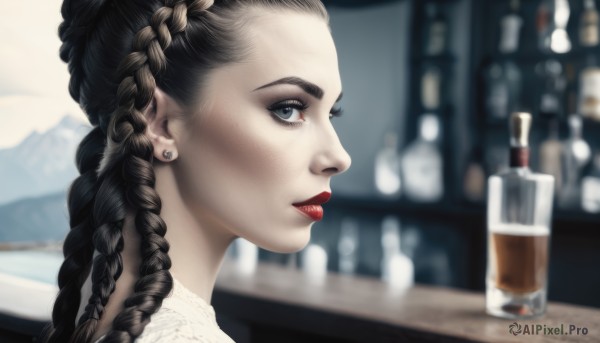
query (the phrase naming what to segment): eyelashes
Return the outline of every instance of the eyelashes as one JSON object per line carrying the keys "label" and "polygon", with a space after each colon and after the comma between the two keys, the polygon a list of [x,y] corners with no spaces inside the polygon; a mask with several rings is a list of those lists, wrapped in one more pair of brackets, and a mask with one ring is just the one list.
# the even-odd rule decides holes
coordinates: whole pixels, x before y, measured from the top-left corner
{"label": "eyelashes", "polygon": [[[298,99],[290,99],[278,102],[272,105],[267,108],[272,117],[279,123],[287,126],[294,127],[301,126],[305,120],[304,113],[309,107],[306,103]],[[338,117],[342,116],[344,110],[339,106],[332,108],[330,112],[329,118]]]}
{"label": "eyelashes", "polygon": [[332,108],[332,109],[330,113],[330,118],[335,117],[341,117],[343,115],[344,111],[340,106]]}
{"label": "eyelashes", "polygon": [[272,117],[278,122],[287,126],[300,126],[304,121],[304,111],[309,107],[300,100],[285,100],[270,106],[268,109]]}

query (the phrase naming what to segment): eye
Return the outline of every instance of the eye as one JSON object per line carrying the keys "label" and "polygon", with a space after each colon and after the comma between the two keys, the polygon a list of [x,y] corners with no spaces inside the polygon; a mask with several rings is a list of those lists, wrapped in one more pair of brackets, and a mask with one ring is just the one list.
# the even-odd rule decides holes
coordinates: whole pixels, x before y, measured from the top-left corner
{"label": "eye", "polygon": [[339,107],[334,107],[330,112],[329,118],[331,119],[334,117],[338,117],[342,116],[344,111],[343,110],[342,108],[338,106]]}
{"label": "eye", "polygon": [[303,103],[297,100],[287,100],[275,104],[269,107],[268,109],[274,118],[279,121],[283,124],[290,125],[300,125],[304,120],[304,116],[303,111],[307,109],[307,106]]}
{"label": "eye", "polygon": [[297,121],[301,119],[302,119],[302,114],[299,109],[289,106],[291,107],[286,107],[278,108],[271,111],[276,114],[278,117],[286,121],[293,122]]}

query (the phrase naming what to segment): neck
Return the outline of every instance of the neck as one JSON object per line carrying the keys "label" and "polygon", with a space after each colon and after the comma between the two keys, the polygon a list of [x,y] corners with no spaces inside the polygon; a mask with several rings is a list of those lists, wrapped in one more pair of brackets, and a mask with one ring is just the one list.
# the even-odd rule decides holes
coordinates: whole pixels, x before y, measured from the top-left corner
{"label": "neck", "polygon": [[185,287],[202,298],[210,305],[212,293],[220,267],[227,249],[235,236],[211,221],[208,215],[204,216],[198,214],[197,210],[192,208],[185,202],[173,175],[171,168],[160,165],[155,167],[156,183],[156,189],[160,196],[162,203],[161,216],[167,225],[166,238],[170,245],[169,254],[172,262],[171,273]]}
{"label": "neck", "polygon": [[510,168],[528,168],[529,164],[529,147],[511,147],[510,152]]}

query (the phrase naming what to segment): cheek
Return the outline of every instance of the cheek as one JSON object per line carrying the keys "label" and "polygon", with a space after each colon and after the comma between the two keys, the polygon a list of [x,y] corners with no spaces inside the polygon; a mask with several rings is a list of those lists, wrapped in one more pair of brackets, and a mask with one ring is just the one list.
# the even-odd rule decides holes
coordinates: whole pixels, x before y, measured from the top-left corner
{"label": "cheek", "polygon": [[239,119],[236,117],[251,116],[257,116],[253,113],[238,113],[238,115],[232,115],[227,112],[216,112],[206,124],[198,130],[197,139],[195,143],[198,149],[195,155],[199,163],[203,161],[202,170],[218,179],[227,178],[229,183],[252,185],[259,187],[283,181],[290,177],[294,167],[290,157],[287,153],[283,135],[267,125],[259,125],[264,121],[260,120]]}
{"label": "cheek", "polygon": [[[302,148],[293,142],[298,140],[298,133],[276,124],[268,114],[258,112],[222,111],[213,112],[197,123],[190,140],[182,146],[178,179],[187,204],[194,206],[194,210],[200,216],[208,214],[235,234],[245,237],[259,245],[270,250],[279,250],[277,241],[283,241],[290,238],[290,233],[284,230],[291,225],[289,220],[292,201],[299,195],[294,191],[301,187],[301,176],[308,168],[306,158],[300,157]],[[307,237],[298,237],[300,241]]]}

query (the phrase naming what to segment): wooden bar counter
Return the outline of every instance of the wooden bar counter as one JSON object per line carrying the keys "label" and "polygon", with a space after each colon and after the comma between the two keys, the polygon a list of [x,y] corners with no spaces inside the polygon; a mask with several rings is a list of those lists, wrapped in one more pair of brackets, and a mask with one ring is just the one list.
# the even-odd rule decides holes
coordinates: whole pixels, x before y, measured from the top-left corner
{"label": "wooden bar counter", "polygon": [[[312,280],[300,271],[277,265],[261,263],[253,275],[241,275],[233,265],[225,262],[218,278],[212,301],[224,329],[233,328],[231,335],[238,343],[255,342],[462,342],[600,342],[600,309],[550,302],[545,317],[529,320],[510,320],[495,318],[485,314],[485,298],[483,293],[461,291],[445,288],[416,285],[404,293],[395,292],[385,283],[373,278],[341,275],[330,273],[321,281]],[[510,333],[508,327],[514,323],[513,332],[521,328],[521,333],[516,335]],[[579,334],[574,331],[569,334],[570,324],[579,328]]]}

